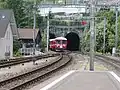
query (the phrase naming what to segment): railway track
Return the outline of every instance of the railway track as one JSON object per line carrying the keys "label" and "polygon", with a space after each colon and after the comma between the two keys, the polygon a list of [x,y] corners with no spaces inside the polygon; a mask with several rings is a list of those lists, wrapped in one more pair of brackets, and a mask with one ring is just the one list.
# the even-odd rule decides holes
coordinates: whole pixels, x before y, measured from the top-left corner
{"label": "railway track", "polygon": [[51,74],[49,73],[53,73],[53,72],[67,64],[71,59],[71,56],[70,56],[66,54],[60,54],[60,57],[56,60],[52,62],[47,65],[37,68],[36,69],[29,72],[27,72],[25,73],[14,77],[3,81],[0,81],[0,90],[4,89],[8,90],[6,89],[11,90],[21,90],[27,86],[28,84],[28,86],[36,82],[37,81],[39,81],[47,75]]}
{"label": "railway track", "polygon": [[95,57],[96,58],[105,62],[113,66],[117,69],[119,70],[120,68],[120,60],[114,59],[111,58],[103,55],[96,54]]}
{"label": "railway track", "polygon": [[1,61],[0,64],[0,68],[2,68],[10,66],[19,64],[27,62],[30,62],[34,60],[36,61],[37,60],[45,58],[52,57],[59,55],[58,53],[54,54],[50,54],[38,56],[32,57],[21,58],[13,59],[8,60],[10,61],[5,60]]}

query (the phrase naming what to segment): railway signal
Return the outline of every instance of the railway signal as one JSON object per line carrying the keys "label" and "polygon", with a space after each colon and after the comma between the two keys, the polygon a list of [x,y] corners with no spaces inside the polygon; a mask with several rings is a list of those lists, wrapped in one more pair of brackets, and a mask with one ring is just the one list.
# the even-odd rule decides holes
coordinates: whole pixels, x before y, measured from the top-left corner
{"label": "railway signal", "polygon": [[86,21],[82,21],[81,24],[82,25],[86,25],[88,23]]}

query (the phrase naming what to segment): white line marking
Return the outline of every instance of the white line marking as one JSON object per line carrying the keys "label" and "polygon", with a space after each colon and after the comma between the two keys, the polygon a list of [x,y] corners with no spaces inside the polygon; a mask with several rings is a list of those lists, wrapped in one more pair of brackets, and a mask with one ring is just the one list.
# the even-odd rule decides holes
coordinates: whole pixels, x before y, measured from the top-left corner
{"label": "white line marking", "polygon": [[71,74],[75,72],[76,71],[71,71],[69,72],[58,79],[49,84],[41,89],[39,90],[47,90],[56,84],[60,81],[62,80]]}
{"label": "white line marking", "polygon": [[108,73],[112,74],[120,83],[120,77],[117,76],[114,72],[111,71]]}

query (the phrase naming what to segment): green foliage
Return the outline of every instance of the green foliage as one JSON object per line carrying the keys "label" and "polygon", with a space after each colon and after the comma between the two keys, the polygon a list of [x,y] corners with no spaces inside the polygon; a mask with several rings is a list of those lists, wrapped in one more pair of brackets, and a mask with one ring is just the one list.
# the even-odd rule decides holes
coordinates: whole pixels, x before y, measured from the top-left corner
{"label": "green foliage", "polygon": [[6,3],[5,1],[7,0],[0,0],[0,8],[1,8],[5,7]]}
{"label": "green foliage", "polygon": [[[60,1],[58,0],[0,0],[0,8],[7,9],[13,9],[14,12],[17,25],[17,27],[22,28],[33,28],[33,11],[36,11],[36,27],[38,28],[42,25],[43,21],[43,17],[42,16],[41,17],[39,13],[40,11],[38,10],[38,6],[42,1],[46,2],[50,2],[57,3]],[[50,19],[52,19],[53,15],[50,11]],[[63,0],[62,0],[63,2],[65,1]],[[36,5],[35,3],[33,2],[36,2]],[[35,4],[35,8],[34,5],[34,3]]]}
{"label": "green foliage", "polygon": [[88,30],[88,26],[83,32],[83,36],[81,41],[80,44],[81,52],[85,54],[85,53],[90,51],[90,31],[86,31]]}
{"label": "green foliage", "polygon": [[19,57],[22,56],[20,52],[21,51],[17,51],[14,55],[15,57]]}
{"label": "green foliage", "polygon": [[17,52],[18,54],[19,50],[18,52],[19,49],[22,45],[21,41],[15,40],[13,42],[13,52],[15,56]]}
{"label": "green foliage", "polygon": [[[115,16],[115,11],[111,10],[100,10],[96,15],[96,17],[100,17],[95,21],[96,25],[96,39],[95,46],[96,44],[95,50],[98,52],[102,53],[103,51],[103,42],[104,26],[104,17],[106,17],[106,24],[107,22],[106,28],[105,43],[105,53],[112,53],[112,48],[115,47],[115,19],[116,21]],[[88,32],[87,31],[83,38],[83,42],[81,44],[83,50],[84,48],[84,51],[89,51],[90,43],[89,44],[90,40],[89,42],[90,38],[90,33]],[[120,37],[119,39],[120,35],[120,29],[119,31],[120,27],[120,16],[118,16],[118,49],[120,49]]]}
{"label": "green foliage", "polygon": [[[115,19],[116,21],[115,16],[115,11],[111,11],[113,10],[109,11],[105,12],[107,11],[100,11],[97,15],[97,17],[101,17],[102,19],[101,20],[97,20],[97,27],[96,25],[97,29],[96,27],[97,34],[96,49],[98,52],[102,52],[103,48],[103,38],[104,24],[104,19],[102,18],[106,17],[107,19],[106,31],[106,35],[104,36],[106,36],[105,41],[106,39],[105,50],[106,48],[105,52],[109,52],[112,53],[112,49],[115,45]],[[120,35],[120,30],[119,32],[120,26],[119,27],[120,24],[120,18],[119,16],[118,25],[118,35]],[[120,42],[118,43],[118,47],[120,47]],[[120,41],[120,40],[118,37],[118,41]]]}
{"label": "green foliage", "polygon": [[42,18],[44,17],[40,16],[39,12],[40,12],[37,7],[37,5],[34,9],[34,6],[32,2],[25,1],[27,2],[23,3],[26,5],[24,5],[25,7],[24,11],[26,16],[25,15],[26,19],[25,21],[24,19],[24,23],[27,25],[21,26],[20,24],[20,28],[21,27],[33,28],[33,22],[34,20],[33,15],[34,17],[33,12],[36,11],[36,28],[39,28],[40,23],[42,23]]}
{"label": "green foliage", "polygon": [[[33,26],[33,11],[36,11],[36,27],[38,28],[39,27],[40,19],[43,18],[39,15],[39,11],[37,5],[36,6],[34,9],[33,5],[34,7],[34,3],[32,1],[34,0],[0,0],[0,8],[7,9],[13,9],[14,12],[17,25],[17,27],[22,28],[27,28],[25,27],[30,28],[34,27]],[[42,0],[38,0],[36,1],[40,1]]]}
{"label": "green foliage", "polygon": [[47,44],[46,41],[47,43],[46,36],[45,35],[47,34],[43,33],[42,34],[42,38],[41,45],[42,51],[45,51],[45,46],[46,48]]}
{"label": "green foliage", "polygon": [[13,9],[14,12],[17,25],[18,26],[19,25],[24,26],[27,24],[23,22],[26,20],[26,16],[24,12],[24,4],[23,0],[7,0],[6,3],[6,5],[7,3],[6,8],[11,9]]}

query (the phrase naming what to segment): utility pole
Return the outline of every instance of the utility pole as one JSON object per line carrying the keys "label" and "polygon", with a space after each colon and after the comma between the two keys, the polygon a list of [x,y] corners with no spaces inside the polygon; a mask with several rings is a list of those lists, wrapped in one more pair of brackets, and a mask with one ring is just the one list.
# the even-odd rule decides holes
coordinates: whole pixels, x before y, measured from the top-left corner
{"label": "utility pole", "polygon": [[[34,32],[33,32],[33,42],[34,44],[33,44],[33,55],[35,55],[35,27],[36,27],[36,1],[34,0],[34,11],[33,11],[33,14],[34,14],[34,25],[33,25],[33,30],[34,30]],[[35,59],[33,58],[33,64],[35,64]],[[33,56],[34,57],[34,56]]]}
{"label": "utility pole", "polygon": [[96,27],[97,23],[96,25],[96,19],[98,18],[95,18],[95,24],[94,22],[95,28],[94,26],[95,32],[95,48],[94,52],[96,53],[96,43],[97,31]]}
{"label": "utility pole", "polygon": [[36,1],[34,1],[34,12],[33,10],[34,16],[34,20],[33,31],[34,29],[33,36],[33,44],[34,42],[33,49],[33,55],[35,55],[35,33],[36,21]]}
{"label": "utility pole", "polygon": [[116,12],[116,18],[115,31],[115,49],[117,49],[118,39],[118,10],[117,5],[115,9],[117,10],[115,10]]}
{"label": "utility pole", "polygon": [[94,40],[95,42],[94,38],[95,40],[95,36],[94,32],[95,34],[94,27],[94,11],[95,5],[94,4],[94,0],[91,0],[90,3],[90,15],[91,19],[90,24],[90,71],[94,71]]}
{"label": "utility pole", "polygon": [[106,29],[106,17],[104,17],[104,32],[103,36],[104,40],[103,45],[103,53],[105,53],[105,41]]}
{"label": "utility pole", "polygon": [[50,10],[47,17],[47,53],[49,50],[49,16]]}

